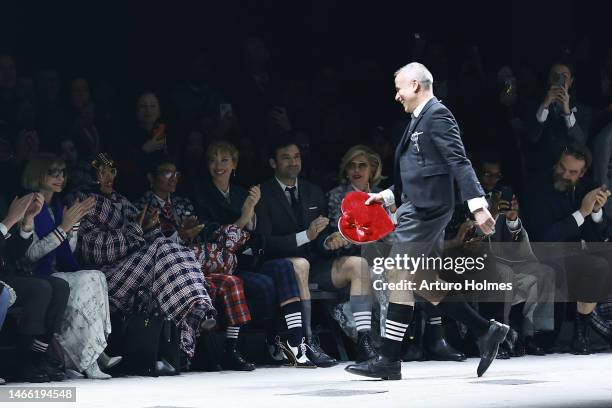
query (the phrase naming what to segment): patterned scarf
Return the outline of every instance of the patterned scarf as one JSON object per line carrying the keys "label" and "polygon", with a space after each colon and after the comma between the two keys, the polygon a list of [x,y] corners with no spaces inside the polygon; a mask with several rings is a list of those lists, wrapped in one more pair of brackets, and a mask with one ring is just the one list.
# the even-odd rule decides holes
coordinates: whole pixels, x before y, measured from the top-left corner
{"label": "patterned scarf", "polygon": [[[64,240],[58,247],[39,260],[34,270],[34,274],[46,276],[51,275],[54,271],[52,266],[55,259],[57,270],[64,272],[69,272],[79,270],[80,268],[71,250],[68,240]],[[49,208],[45,202],[41,211],[35,218],[35,230],[38,237],[43,238],[54,231],[62,222],[63,209],[59,198],[54,197],[51,203],[54,220],[49,212]]]}

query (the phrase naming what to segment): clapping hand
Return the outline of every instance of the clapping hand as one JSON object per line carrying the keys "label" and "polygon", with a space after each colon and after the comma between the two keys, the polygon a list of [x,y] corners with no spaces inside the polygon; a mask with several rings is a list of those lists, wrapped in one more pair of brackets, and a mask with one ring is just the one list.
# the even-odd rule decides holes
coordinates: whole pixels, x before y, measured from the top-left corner
{"label": "clapping hand", "polygon": [[183,241],[188,242],[192,241],[202,230],[205,226],[205,224],[199,224],[197,216],[190,216],[185,219],[179,228],[178,232],[179,236]]}
{"label": "clapping hand", "polygon": [[62,223],[59,227],[67,233],[69,233],[76,224],[80,222],[83,217],[88,214],[95,204],[95,200],[92,196],[83,201],[77,200],[70,208],[64,207]]}

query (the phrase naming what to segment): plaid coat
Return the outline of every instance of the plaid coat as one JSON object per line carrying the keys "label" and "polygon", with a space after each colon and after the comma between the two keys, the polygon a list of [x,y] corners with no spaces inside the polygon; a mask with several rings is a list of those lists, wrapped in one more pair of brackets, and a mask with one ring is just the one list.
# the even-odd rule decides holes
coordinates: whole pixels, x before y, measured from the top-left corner
{"label": "plaid coat", "polygon": [[[238,253],[249,238],[249,232],[232,224],[220,226],[213,232],[210,242],[203,242],[198,237],[192,242],[183,244],[189,246],[195,253],[202,266],[202,271],[207,275],[213,273],[232,274],[236,269],[238,262]],[[182,243],[176,232],[186,218],[195,214],[194,206],[189,199],[174,195],[170,198],[172,210],[168,215],[163,209],[159,199],[155,197],[152,191],[147,191],[135,204],[141,210],[147,203],[150,209],[158,210],[160,215],[160,222],[166,235],[174,241]],[[211,220],[199,220],[206,223]]]}
{"label": "plaid coat", "polygon": [[201,321],[216,314],[197,260],[192,251],[164,237],[158,228],[145,235],[137,221],[138,210],[124,197],[114,192],[110,197],[92,194],[96,201],[93,209],[81,222],[77,246],[82,264],[103,271],[107,277],[110,303],[113,310],[131,311],[135,294],[142,286],[149,287],[151,276],[155,274],[153,289],[154,295],[163,314],[174,320],[181,332],[181,347],[189,356],[193,355]]}

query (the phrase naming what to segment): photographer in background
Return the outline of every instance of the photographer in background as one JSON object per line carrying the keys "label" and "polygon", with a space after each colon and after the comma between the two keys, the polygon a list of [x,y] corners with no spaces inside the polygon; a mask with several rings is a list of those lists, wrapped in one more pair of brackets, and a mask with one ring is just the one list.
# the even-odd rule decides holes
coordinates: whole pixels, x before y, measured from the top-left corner
{"label": "photographer in background", "polygon": [[529,118],[530,125],[527,134],[528,142],[531,146],[525,146],[528,153],[528,174],[532,174],[534,170],[548,169],[557,159],[556,154],[562,146],[573,143],[587,144],[589,135],[591,112],[588,107],[577,104],[575,95],[572,86],[575,80],[571,66],[566,63],[557,62],[551,66],[548,76],[548,87],[543,100],[535,111],[535,115]]}

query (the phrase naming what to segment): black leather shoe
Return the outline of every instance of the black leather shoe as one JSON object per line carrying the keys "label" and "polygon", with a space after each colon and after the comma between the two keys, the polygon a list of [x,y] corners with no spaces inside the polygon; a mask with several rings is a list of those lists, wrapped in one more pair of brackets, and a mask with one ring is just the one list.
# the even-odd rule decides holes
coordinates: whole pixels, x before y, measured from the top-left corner
{"label": "black leather shoe", "polygon": [[402,356],[401,360],[405,362],[420,361],[425,361],[425,354],[422,348],[418,344],[412,343],[408,343],[406,350]]}
{"label": "black leather shoe", "polygon": [[526,340],[525,349],[525,353],[529,355],[543,356],[547,354],[546,353],[543,347],[539,346],[536,341],[532,338],[527,338]]}
{"label": "black leather shoe", "polygon": [[34,364],[30,361],[26,361],[22,366],[19,371],[17,379],[20,381],[31,383],[45,383],[51,381],[48,375],[41,368]]}
{"label": "black leather shoe", "polygon": [[578,355],[587,355],[592,353],[591,349],[590,340],[590,319],[582,317],[577,313],[576,315],[574,327],[573,337],[570,344],[570,353]]}
{"label": "black leather shoe", "polygon": [[384,380],[401,380],[401,364],[400,360],[392,361],[385,357],[380,355],[376,357],[361,363],[348,365],[345,369],[347,372],[358,375],[373,378],[380,378]]}
{"label": "black leather shoe", "polygon": [[47,374],[48,378],[52,381],[62,381],[67,378],[64,372],[60,369],[49,362],[47,356],[43,355],[38,358],[38,366],[41,370]]}
{"label": "black leather shoe", "polygon": [[488,331],[477,339],[477,342],[481,359],[477,369],[477,374],[479,378],[484,374],[496,357],[499,349],[499,345],[505,338],[509,330],[509,326],[500,323],[492,319],[489,325]]}
{"label": "black leather shoe", "polygon": [[221,360],[221,365],[224,370],[243,371],[251,371],[255,370],[255,365],[245,360],[238,350],[234,348],[235,349],[226,349],[226,350]]}
{"label": "black leather shoe", "polygon": [[442,325],[437,325],[427,324],[423,338],[423,347],[425,354],[425,358],[429,360],[442,361],[462,361],[466,360],[466,356],[452,347],[445,339]]}
{"label": "black leather shoe", "polygon": [[178,374],[174,366],[162,358],[161,360],[156,361],[155,368],[155,375],[158,376],[173,376]]}
{"label": "black leather shoe", "polygon": [[306,351],[306,357],[313,363],[318,367],[329,367],[337,365],[337,361],[333,358],[326,354],[322,349],[319,344],[318,337],[317,339],[315,336],[305,337]]}
{"label": "black leather shoe", "polygon": [[366,331],[358,332],[358,338],[356,355],[355,362],[359,363],[370,359],[376,357],[376,352],[372,343],[373,343],[370,332]]}

